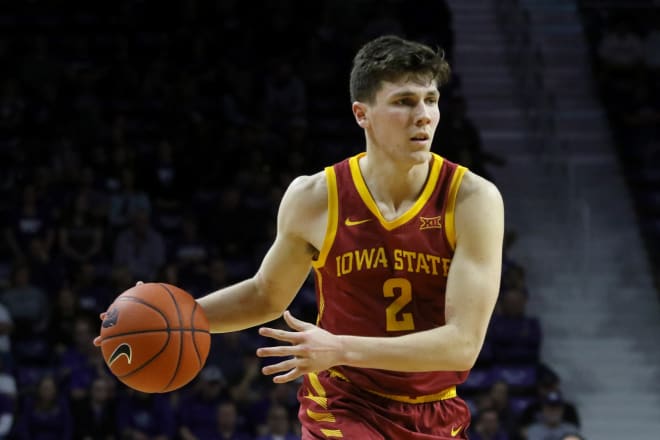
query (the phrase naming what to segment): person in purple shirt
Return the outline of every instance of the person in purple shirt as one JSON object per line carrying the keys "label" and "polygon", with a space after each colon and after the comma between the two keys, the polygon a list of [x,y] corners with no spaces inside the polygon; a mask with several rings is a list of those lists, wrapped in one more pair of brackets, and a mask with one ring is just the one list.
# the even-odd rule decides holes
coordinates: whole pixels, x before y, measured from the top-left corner
{"label": "person in purple shirt", "polygon": [[500,427],[497,409],[491,408],[484,408],[478,415],[474,427],[471,431],[469,438],[472,440],[509,440],[510,438],[504,430]]}
{"label": "person in purple shirt", "polygon": [[216,430],[208,440],[253,440],[252,436],[246,433],[239,428],[239,416],[235,402],[230,401],[226,401],[217,406],[216,419]]}
{"label": "person in purple shirt", "polygon": [[99,377],[92,382],[89,397],[85,399],[81,399],[72,403],[72,414],[75,420],[74,433],[74,440],[112,440],[117,439],[116,401],[113,397],[112,392],[112,384],[109,378]]}
{"label": "person in purple shirt", "polygon": [[73,423],[68,403],[64,395],[59,394],[57,384],[52,376],[46,375],[38,383],[35,396],[26,399],[19,416],[16,438],[22,440],[72,440]]}
{"label": "person in purple shirt", "polygon": [[527,295],[523,288],[515,287],[509,287],[501,292],[500,302],[497,313],[493,315],[488,333],[489,340],[492,342],[496,361],[508,363],[524,363],[535,364],[539,359],[542,334],[539,320],[535,317],[527,316],[525,310],[527,302]]}
{"label": "person in purple shirt", "polygon": [[197,381],[194,385],[191,393],[187,396],[182,398],[179,408],[179,434],[182,440],[191,440],[211,438],[217,430],[216,416],[218,405],[229,398],[226,381],[220,368],[214,365],[207,365],[200,373]]}
{"label": "person in purple shirt", "polygon": [[294,435],[291,431],[290,420],[288,411],[286,407],[278,404],[274,404],[269,409],[266,422],[267,433],[257,438],[257,440],[299,440],[300,437]]}
{"label": "person in purple shirt", "polygon": [[174,438],[175,432],[174,412],[169,400],[169,394],[148,394],[133,390],[129,390],[118,403],[118,429],[122,439],[133,440],[169,440]]}

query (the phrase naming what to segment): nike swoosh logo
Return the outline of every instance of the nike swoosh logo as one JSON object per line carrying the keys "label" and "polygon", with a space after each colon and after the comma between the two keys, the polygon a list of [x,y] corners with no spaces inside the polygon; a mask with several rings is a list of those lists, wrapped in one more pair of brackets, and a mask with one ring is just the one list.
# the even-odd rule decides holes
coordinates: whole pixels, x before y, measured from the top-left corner
{"label": "nike swoosh logo", "polygon": [[125,356],[129,365],[131,364],[132,356],[132,349],[130,345],[126,343],[122,343],[117,346],[110,356],[108,360],[108,366],[112,366],[113,363],[122,356]]}
{"label": "nike swoosh logo", "polygon": [[372,219],[367,219],[354,221],[349,218],[346,218],[345,223],[346,226],[353,226],[361,224],[372,221]]}
{"label": "nike swoosh logo", "polygon": [[452,436],[450,437],[456,437],[462,429],[462,425],[455,429],[452,427],[450,435]]}

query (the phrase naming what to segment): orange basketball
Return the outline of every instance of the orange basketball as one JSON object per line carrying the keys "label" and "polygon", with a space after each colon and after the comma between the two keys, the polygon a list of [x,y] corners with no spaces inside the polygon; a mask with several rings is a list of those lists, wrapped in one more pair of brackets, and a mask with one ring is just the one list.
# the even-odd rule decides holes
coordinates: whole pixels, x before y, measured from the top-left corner
{"label": "orange basketball", "polygon": [[203,311],[191,295],[181,289],[171,285],[159,283],[146,283],[130,288],[117,297],[108,309],[101,325],[101,350],[106,363],[114,375],[127,386],[146,393],[164,393],[180,388],[192,380],[204,366],[210,347],[209,324]]}

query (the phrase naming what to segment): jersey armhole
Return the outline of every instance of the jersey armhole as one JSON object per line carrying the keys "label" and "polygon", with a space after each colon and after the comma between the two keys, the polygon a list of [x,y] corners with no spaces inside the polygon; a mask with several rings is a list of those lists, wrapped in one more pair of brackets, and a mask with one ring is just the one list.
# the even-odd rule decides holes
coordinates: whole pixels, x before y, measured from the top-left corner
{"label": "jersey armhole", "polygon": [[448,197],[445,214],[445,235],[452,250],[455,250],[456,244],[455,221],[455,209],[457,196],[459,188],[467,168],[458,165],[453,174],[448,193]]}
{"label": "jersey armhole", "polygon": [[318,258],[311,263],[314,268],[320,268],[324,266],[328,254],[334,242],[337,230],[338,220],[338,192],[335,172],[334,167],[326,167],[325,172],[327,184],[328,197],[327,224],[326,231],[322,246],[319,252]]}

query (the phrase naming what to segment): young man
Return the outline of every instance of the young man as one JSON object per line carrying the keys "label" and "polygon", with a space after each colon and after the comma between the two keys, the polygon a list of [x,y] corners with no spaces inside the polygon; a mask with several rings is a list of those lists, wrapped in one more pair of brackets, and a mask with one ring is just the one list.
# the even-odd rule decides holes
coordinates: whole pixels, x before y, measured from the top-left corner
{"label": "young man", "polygon": [[[501,268],[503,232],[503,205],[499,192],[491,183],[429,151],[440,116],[438,87],[449,79],[449,67],[441,55],[424,45],[391,36],[377,38],[361,48],[355,57],[350,82],[353,115],[366,136],[366,152],[329,167],[322,172],[294,180],[283,197],[279,211],[277,237],[254,277],[198,299],[207,316],[213,332],[231,332],[262,324],[282,316],[293,331],[261,328],[260,334],[283,342],[280,346],[257,349],[257,356],[289,358],[262,369],[278,384],[303,378],[299,394],[303,439],[438,439],[465,438],[470,418],[467,406],[456,394],[455,386],[464,381],[480,350],[498,292]],[[315,272],[319,314],[316,325],[300,321],[286,311],[312,266]]]}
{"label": "young man", "polygon": [[[365,44],[355,56],[350,82],[353,115],[366,136],[366,152],[312,175],[297,178],[286,191],[279,208],[277,237],[254,277],[199,299],[214,332],[236,331],[267,322],[283,315],[292,332],[262,327],[260,334],[281,341],[283,345],[256,350],[259,357],[289,357],[262,370],[278,384],[304,378],[299,393],[301,421],[305,439],[349,438],[354,439],[434,439],[465,438],[470,418],[466,404],[456,396],[455,386],[464,381],[480,350],[499,289],[503,234],[503,202],[497,189],[488,181],[429,152],[439,117],[439,86],[449,78],[449,67],[441,55],[424,45],[387,35]],[[298,320],[286,311],[312,266],[315,272],[319,313],[316,325]]]}

